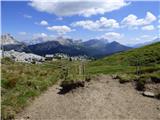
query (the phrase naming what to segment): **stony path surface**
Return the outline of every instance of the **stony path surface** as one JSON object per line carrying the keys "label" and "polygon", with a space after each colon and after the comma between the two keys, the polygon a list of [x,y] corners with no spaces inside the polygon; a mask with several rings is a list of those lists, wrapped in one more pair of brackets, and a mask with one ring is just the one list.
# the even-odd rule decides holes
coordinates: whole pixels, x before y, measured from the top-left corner
{"label": "stony path surface", "polygon": [[133,87],[130,83],[125,84],[121,84],[116,80],[114,80],[107,76],[101,76],[96,79],[89,82],[87,86],[83,88],[79,88],[75,90],[64,95],[57,94],[59,91],[56,85],[52,87],[42,95],[35,100],[22,112],[17,115],[17,119],[42,120],[125,120],[160,120],[160,101],[152,98],[145,97],[141,95]]}

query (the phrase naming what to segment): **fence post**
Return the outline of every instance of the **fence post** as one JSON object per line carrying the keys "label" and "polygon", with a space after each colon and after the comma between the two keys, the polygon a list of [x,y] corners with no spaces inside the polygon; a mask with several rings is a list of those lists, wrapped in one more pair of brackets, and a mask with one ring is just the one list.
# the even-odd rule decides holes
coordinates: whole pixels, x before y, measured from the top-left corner
{"label": "fence post", "polygon": [[83,61],[83,81],[85,78],[85,63]]}

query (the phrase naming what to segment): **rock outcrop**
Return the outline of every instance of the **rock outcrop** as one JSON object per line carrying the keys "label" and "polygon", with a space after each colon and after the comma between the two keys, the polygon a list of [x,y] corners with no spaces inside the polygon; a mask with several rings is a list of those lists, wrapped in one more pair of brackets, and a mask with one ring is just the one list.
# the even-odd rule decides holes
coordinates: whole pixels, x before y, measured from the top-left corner
{"label": "rock outcrop", "polygon": [[15,61],[19,62],[32,63],[40,63],[45,61],[45,58],[41,56],[35,54],[22,52],[18,52],[13,50],[9,51],[4,51],[3,56],[4,57],[8,57]]}

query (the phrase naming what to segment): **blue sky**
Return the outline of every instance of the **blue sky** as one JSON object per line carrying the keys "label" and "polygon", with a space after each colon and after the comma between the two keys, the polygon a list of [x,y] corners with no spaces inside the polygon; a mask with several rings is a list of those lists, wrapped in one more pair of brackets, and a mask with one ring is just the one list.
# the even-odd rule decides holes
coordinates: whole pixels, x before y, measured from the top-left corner
{"label": "blue sky", "polygon": [[146,42],[154,39],[158,37],[160,28],[159,23],[159,12],[160,2],[156,1],[149,2],[145,1],[130,2],[126,2],[122,0],[113,0],[115,3],[104,0],[100,0],[99,2],[88,0],[88,2],[82,0],[80,1],[72,0],[69,2],[65,0],[61,0],[64,2],[54,2],[54,3],[34,1],[33,2],[25,1],[4,1],[1,3],[2,19],[2,34],[9,33],[17,39],[21,41],[33,41],[39,38],[43,38],[45,40],[50,40],[54,39],[58,36],[71,37],[69,38],[86,40],[94,38],[104,38],[110,41],[117,41],[123,44],[133,44]]}

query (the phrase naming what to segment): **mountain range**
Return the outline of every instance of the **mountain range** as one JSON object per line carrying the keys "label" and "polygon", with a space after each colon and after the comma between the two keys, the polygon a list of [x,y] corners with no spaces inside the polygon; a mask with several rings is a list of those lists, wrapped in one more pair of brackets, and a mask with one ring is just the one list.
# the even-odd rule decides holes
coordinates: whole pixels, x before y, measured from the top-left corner
{"label": "mountain range", "polygon": [[131,48],[114,41],[112,42],[108,42],[108,40],[104,39],[92,39],[84,42],[80,40],[75,40],[68,38],[59,37],[55,40],[37,43],[37,44],[28,45],[24,43],[20,42],[15,39],[10,34],[6,34],[1,36],[2,40],[2,48],[6,51],[13,50],[21,52],[28,52],[43,56],[47,55],[45,54],[49,54],[62,53],[67,54],[71,56],[84,55],[97,58],[109,55],[115,53],[128,50],[131,49]]}

